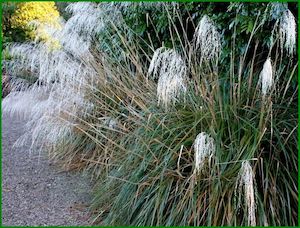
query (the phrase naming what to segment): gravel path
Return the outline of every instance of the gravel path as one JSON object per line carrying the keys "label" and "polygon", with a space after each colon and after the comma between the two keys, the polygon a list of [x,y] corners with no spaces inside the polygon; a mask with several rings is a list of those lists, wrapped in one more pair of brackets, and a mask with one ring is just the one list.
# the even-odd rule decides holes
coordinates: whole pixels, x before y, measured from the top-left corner
{"label": "gravel path", "polygon": [[12,117],[2,114],[2,210],[2,224],[6,226],[12,225],[16,226],[23,225],[21,226],[70,225],[88,225],[88,212],[86,206],[90,199],[90,197],[88,193],[91,187],[87,177],[78,174],[67,172],[60,172],[56,168],[51,166],[48,161],[29,154],[28,149],[30,144],[22,148],[13,148],[12,146],[17,138],[21,135],[24,130],[24,120],[17,117]]}

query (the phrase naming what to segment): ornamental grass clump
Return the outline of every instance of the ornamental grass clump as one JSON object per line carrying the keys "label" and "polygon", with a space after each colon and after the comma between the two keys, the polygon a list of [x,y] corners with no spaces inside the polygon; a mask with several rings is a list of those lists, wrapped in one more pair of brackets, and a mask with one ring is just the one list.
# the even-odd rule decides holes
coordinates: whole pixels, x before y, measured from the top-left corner
{"label": "ornamental grass clump", "polygon": [[[128,84],[120,80],[121,74],[123,80],[131,76],[126,67],[122,68],[113,68],[107,60],[110,56],[104,57],[106,53],[101,53],[93,43],[96,39],[93,28],[89,27],[87,32],[80,29],[69,29],[76,26],[76,22],[80,26],[83,22],[79,20],[82,10],[87,9],[93,10],[94,17],[111,17],[103,12],[100,7],[86,2],[80,7],[76,4],[68,6],[73,9],[73,18],[64,23],[62,29],[50,31],[61,45],[59,49],[49,50],[47,42],[34,41],[22,44],[12,44],[8,48],[13,59],[5,64],[10,75],[14,75],[11,85],[11,92],[2,103],[4,112],[15,113],[26,116],[29,120],[26,133],[17,141],[16,145],[22,146],[27,138],[32,139],[31,151],[48,151],[49,156],[63,164],[67,168],[74,160],[86,164],[80,168],[93,168],[110,160],[107,148],[102,151],[101,147],[110,145],[113,151],[112,132],[114,132],[117,138],[128,125],[117,129],[110,127],[114,125],[112,121],[107,125],[102,117],[116,119],[121,118],[124,94],[129,95],[129,89],[133,87],[135,83]],[[143,99],[140,95],[137,100],[141,106]],[[132,106],[136,105],[135,101],[130,101]],[[142,84],[139,80],[135,84]],[[94,162],[94,155],[97,162]],[[24,76],[18,77],[22,73]],[[26,70],[27,75],[23,74]],[[103,153],[103,157],[99,153]]]}
{"label": "ornamental grass clump", "polygon": [[[33,143],[66,168],[73,168],[90,171],[97,182],[91,207],[94,222],[103,225],[162,226],[216,226],[297,225],[298,196],[297,181],[298,174],[297,139],[297,97],[298,87],[296,81],[297,64],[281,50],[280,34],[274,29],[275,41],[270,49],[258,48],[263,42],[253,39],[261,27],[265,12],[258,14],[244,49],[231,47],[229,54],[221,51],[222,33],[216,32],[217,25],[204,16],[194,33],[189,35],[177,5],[167,5],[161,9],[168,15],[176,15],[180,23],[175,25],[173,16],[168,18],[172,47],[166,47],[162,42],[157,45],[148,43],[126,25],[124,20],[113,20],[122,15],[113,11],[114,3],[74,3],[69,7],[74,17],[64,23],[64,28],[56,33],[61,45],[59,49],[49,51],[43,43],[38,42],[11,46],[12,59],[9,70],[16,75],[22,70],[29,71],[29,76],[24,78],[16,77],[16,86],[3,101],[3,111],[26,113],[30,120],[26,135],[33,138]],[[232,41],[223,45],[233,45],[238,34],[232,34]],[[121,42],[110,46],[109,38]],[[187,21],[196,25],[193,17],[189,16]],[[88,12],[87,18],[86,23],[81,16]],[[131,3],[120,8],[129,10]],[[235,23],[232,31],[236,31],[239,24]],[[145,50],[145,46],[152,51],[149,55]]]}
{"label": "ornamental grass clump", "polygon": [[[226,66],[216,66],[218,61],[211,61],[212,67],[208,64],[203,64],[201,68],[197,66],[203,56],[200,49],[200,54],[188,60],[184,57],[187,66],[186,73],[189,84],[185,92],[185,98],[174,103],[166,104],[169,109],[151,104],[145,112],[136,129],[124,137],[124,146],[128,149],[119,167],[111,171],[107,179],[100,181],[95,191],[94,208],[105,208],[98,215],[104,225],[163,225],[167,226],[178,225],[208,226],[213,225],[243,225],[296,224],[297,198],[297,153],[292,152],[297,146],[297,138],[295,133],[297,128],[297,107],[291,100],[295,101],[297,88],[292,89],[291,80],[297,67],[279,64],[280,52],[272,51],[272,66],[270,58],[256,60],[260,53],[254,52],[252,57],[232,49],[230,68],[234,71],[226,71]],[[154,52],[148,71],[148,79],[157,80],[157,88],[159,88],[160,70],[169,69],[159,65],[164,59],[165,48],[160,48]],[[268,95],[274,87],[275,78],[281,81],[265,103],[261,94]],[[281,205],[287,204],[293,208],[288,215]],[[287,169],[277,169],[281,165],[294,169],[292,176]],[[220,45],[216,45],[210,53],[218,53]],[[288,141],[284,138],[282,132],[290,132]],[[205,61],[216,60],[220,53],[211,58],[207,57]],[[289,190],[277,182],[288,184],[293,190]],[[253,34],[262,25],[258,23],[253,29]],[[184,46],[179,46],[180,53],[187,53],[189,50],[180,50]],[[207,34],[215,34],[216,30],[211,28]],[[235,63],[233,59],[239,59],[244,62]],[[200,33],[200,25],[194,37]],[[285,95],[289,89],[291,98]],[[290,110],[291,115],[281,109]],[[292,122],[288,130],[284,128]],[[282,105],[288,101],[288,107]],[[197,53],[196,49],[189,53]],[[274,45],[280,46],[280,41]],[[282,71],[287,67],[288,72]],[[258,62],[265,62],[264,66]],[[203,39],[203,45],[207,41]],[[253,42],[250,37],[249,43]]]}

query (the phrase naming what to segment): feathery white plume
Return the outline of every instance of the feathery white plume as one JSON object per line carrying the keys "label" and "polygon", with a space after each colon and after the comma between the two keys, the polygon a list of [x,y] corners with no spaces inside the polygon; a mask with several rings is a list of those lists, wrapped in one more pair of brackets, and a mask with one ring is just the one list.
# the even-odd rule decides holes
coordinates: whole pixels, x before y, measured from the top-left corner
{"label": "feathery white plume", "polygon": [[94,35],[104,31],[112,23],[118,24],[122,22],[122,17],[120,13],[116,8],[110,7],[106,7],[106,4],[99,4],[88,2],[79,2],[77,3],[73,3],[69,5],[66,9],[67,11],[71,12],[73,16],[68,20],[65,26],[65,30],[67,34],[80,34],[84,33],[86,41],[90,41],[94,36]]}
{"label": "feathery white plume", "polygon": [[240,192],[244,189],[244,198],[247,209],[248,215],[248,226],[256,226],[255,206],[254,185],[254,174],[251,166],[249,162],[250,161],[243,161],[242,164],[239,174],[238,179],[238,181],[236,185],[236,191],[238,185],[238,189]]}
{"label": "feathery white plume", "polygon": [[158,99],[158,103],[164,105],[166,109],[167,109],[172,101],[173,105],[177,99],[182,93],[186,92],[185,78],[180,75],[177,75],[171,76],[167,74],[163,74],[165,75],[161,75],[158,81],[157,92]]}
{"label": "feathery white plume", "polygon": [[156,50],[155,51],[151,60],[148,70],[148,76],[152,75],[153,79],[158,78],[161,73],[161,69],[162,65],[166,63],[168,56],[168,52],[169,54],[170,50],[168,51],[165,47],[161,47]]}
{"label": "feathery white plume", "polygon": [[200,173],[204,165],[205,159],[209,158],[214,155],[215,151],[215,148],[214,139],[206,134],[205,132],[202,132],[197,135],[197,136],[194,143],[195,159],[195,166],[194,173]]}
{"label": "feathery white plume", "polygon": [[271,59],[269,57],[265,62],[263,66],[263,68],[260,74],[261,88],[262,94],[265,96],[268,92],[272,86],[274,81],[273,78],[272,67],[271,63]]}
{"label": "feathery white plume", "polygon": [[204,15],[197,26],[195,31],[194,38],[195,45],[196,51],[198,50],[200,51],[201,59],[210,60],[218,60],[221,50],[221,40],[220,35],[215,26],[213,21],[206,15]]}
{"label": "feathery white plume", "polygon": [[158,103],[160,104],[162,103],[167,109],[171,102],[174,104],[177,99],[180,95],[186,91],[187,69],[184,61],[180,55],[175,51],[171,49],[160,48],[155,51],[148,70],[148,75],[152,75],[153,78],[158,78],[157,94],[158,98]]}
{"label": "feathery white plume", "polygon": [[292,55],[296,49],[296,24],[294,15],[292,14],[290,10],[286,10],[280,19],[279,32],[279,37],[281,45],[281,48],[285,47],[289,55]]}
{"label": "feathery white plume", "polygon": [[[9,48],[12,59],[7,65],[8,74],[13,76],[10,85],[12,92],[5,97],[2,102],[3,111],[25,115],[29,118],[26,134],[23,138],[28,137],[32,139],[32,147],[39,147],[42,145],[53,145],[59,142],[63,139],[70,138],[77,120],[84,117],[95,106],[86,99],[86,92],[91,90],[92,82],[99,80],[99,70],[101,74],[101,68],[96,70],[94,66],[97,61],[94,56],[90,51],[90,47],[92,39],[96,34],[92,28],[88,27],[89,31],[83,32],[83,19],[79,19],[78,14],[82,14],[82,8],[97,15],[98,12],[93,4],[86,3],[78,3],[78,5],[73,5],[73,19],[56,31],[49,29],[49,33],[59,42],[60,47],[50,52],[46,42],[37,42],[12,45]],[[25,75],[24,73],[28,74],[28,81],[14,77],[17,75]],[[76,28],[76,22],[81,29],[70,29],[70,23]],[[19,144],[26,141],[18,140]],[[90,23],[90,19],[85,22]]]}

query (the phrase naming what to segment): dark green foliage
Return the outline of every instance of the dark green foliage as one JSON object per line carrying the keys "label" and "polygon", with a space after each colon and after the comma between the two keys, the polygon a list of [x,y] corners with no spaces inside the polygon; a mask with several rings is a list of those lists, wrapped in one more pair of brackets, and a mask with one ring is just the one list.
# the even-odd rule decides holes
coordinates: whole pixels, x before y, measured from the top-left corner
{"label": "dark green foliage", "polygon": [[[192,40],[195,27],[202,17],[206,14],[210,16],[216,23],[220,32],[224,35],[224,48],[223,52],[225,57],[230,51],[230,46],[234,27],[236,26],[235,34],[238,34],[235,45],[241,53],[247,44],[249,36],[252,31],[257,16],[266,13],[265,19],[267,22],[254,36],[253,40],[260,40],[264,47],[268,46],[270,37],[265,34],[270,34],[275,21],[281,16],[283,11],[289,7],[296,19],[297,17],[297,4],[293,3],[283,3],[272,9],[268,3],[212,3],[194,2],[184,3],[180,2],[176,13],[171,10],[167,14],[166,10],[153,7],[149,3],[144,6],[127,7],[126,10],[121,11],[126,23],[132,30],[150,44],[149,35],[151,35],[151,43],[154,49],[160,48],[163,44],[167,47],[173,47],[172,41],[169,28],[170,26],[170,17],[174,22],[174,24],[178,29],[180,37],[184,37],[180,21],[182,21],[189,40]],[[175,45],[179,45],[178,39]],[[254,49],[253,45],[250,49]],[[171,30],[173,29],[171,25]]]}
{"label": "dark green foliage", "polygon": [[[132,133],[125,137],[124,144],[128,152],[122,155],[120,166],[109,173],[108,177],[101,181],[97,189],[94,208],[108,208],[108,214],[105,218],[103,224],[107,225],[164,226],[176,226],[247,225],[247,215],[242,204],[238,206],[236,188],[236,183],[241,161],[251,159],[256,175],[256,185],[257,225],[267,224],[271,225],[296,224],[297,220],[297,136],[296,132],[297,120],[296,98],[291,87],[287,95],[283,97],[283,90],[273,95],[274,103],[262,99],[252,91],[248,91],[247,84],[243,83],[240,102],[236,104],[230,103],[230,94],[228,88],[221,86],[223,91],[222,106],[217,105],[217,100],[210,110],[211,103],[207,103],[198,95],[191,90],[185,103],[179,104],[167,112],[157,107],[151,107],[145,117],[145,122]],[[216,148],[216,156],[200,176],[193,175],[194,159],[193,142],[200,131],[206,131],[215,138]],[[229,82],[229,77],[225,75],[218,80],[224,85]],[[285,85],[289,79],[285,74],[280,75]],[[272,116],[264,110],[270,105],[272,106]],[[262,113],[266,120],[264,124],[265,130],[261,127]],[[258,75],[255,76],[254,86],[257,82]]]}
{"label": "dark green foliage", "polygon": [[67,20],[71,17],[70,12],[69,14],[66,10],[66,7],[72,2],[68,2],[58,1],[56,2],[55,3],[57,8],[61,16],[64,20]]}
{"label": "dark green foliage", "polygon": [[10,19],[14,12],[15,12],[17,3],[15,2],[4,2],[6,3],[1,3],[2,11],[2,33],[3,43],[12,42],[20,42],[25,41],[25,35],[24,31],[17,29],[12,29]]}

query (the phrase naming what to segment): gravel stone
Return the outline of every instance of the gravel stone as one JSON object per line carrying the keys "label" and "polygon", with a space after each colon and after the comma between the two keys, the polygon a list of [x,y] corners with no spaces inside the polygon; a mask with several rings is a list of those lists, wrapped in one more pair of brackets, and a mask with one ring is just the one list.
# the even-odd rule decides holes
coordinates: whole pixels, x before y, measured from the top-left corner
{"label": "gravel stone", "polygon": [[67,172],[61,172],[51,165],[48,160],[29,153],[30,141],[23,148],[13,147],[14,142],[21,136],[24,131],[24,127],[26,120],[16,116],[9,116],[3,113],[2,116],[2,224],[5,226],[48,226],[52,225],[59,226],[85,226],[89,225],[89,214],[87,206],[91,199],[90,193],[91,185],[89,178],[77,173]]}

